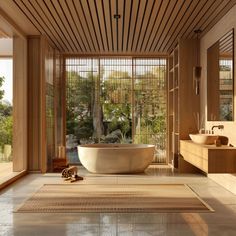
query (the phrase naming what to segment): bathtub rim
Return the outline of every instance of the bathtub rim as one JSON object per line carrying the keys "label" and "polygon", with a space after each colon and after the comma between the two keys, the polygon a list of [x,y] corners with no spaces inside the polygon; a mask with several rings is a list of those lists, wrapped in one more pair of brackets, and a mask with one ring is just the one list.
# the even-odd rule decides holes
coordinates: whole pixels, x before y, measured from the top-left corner
{"label": "bathtub rim", "polygon": [[89,148],[96,149],[94,148],[103,149],[136,149],[155,148],[155,145],[151,144],[124,144],[116,143],[118,144],[112,143],[100,143],[96,144],[88,144],[78,145],[77,148]]}

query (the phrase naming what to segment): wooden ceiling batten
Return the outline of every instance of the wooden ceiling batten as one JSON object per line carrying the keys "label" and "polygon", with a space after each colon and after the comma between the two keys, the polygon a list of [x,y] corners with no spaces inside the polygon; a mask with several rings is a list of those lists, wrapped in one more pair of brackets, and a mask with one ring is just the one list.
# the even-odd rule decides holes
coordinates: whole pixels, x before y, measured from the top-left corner
{"label": "wooden ceiling batten", "polygon": [[109,47],[107,31],[105,18],[103,2],[102,0],[98,0],[96,1],[95,2],[96,12],[99,23],[100,30],[104,44],[104,51],[109,51]]}
{"label": "wooden ceiling batten", "polygon": [[81,0],[83,1],[78,0],[74,2],[79,5],[80,9],[81,10],[77,12],[83,13],[82,14],[81,18],[84,22],[85,25],[86,23],[86,31],[87,29],[90,35],[90,39],[94,46],[95,46],[95,50],[98,51],[96,50],[100,51],[100,46],[98,41],[96,32],[94,28],[93,22],[91,18],[89,6],[87,1]]}
{"label": "wooden ceiling batten", "polygon": [[96,12],[96,1],[92,0],[87,0],[87,5],[88,9],[92,24],[93,29],[94,29],[96,40],[99,46],[99,50],[102,52],[104,52],[104,43],[101,32],[100,24],[98,16]]}
{"label": "wooden ceiling batten", "polygon": [[125,5],[124,0],[117,0],[117,14],[121,16],[120,17],[117,21],[117,43],[118,41],[117,45],[118,45],[117,51],[122,51],[122,42],[123,32],[124,20],[123,16],[124,10]]}
{"label": "wooden ceiling batten", "polygon": [[19,2],[18,4],[17,0],[13,0],[13,1],[21,12],[22,12],[34,27],[40,32],[41,30],[38,28],[41,27],[36,24],[34,22],[25,12],[22,8],[20,4],[19,6]]}
{"label": "wooden ceiling batten", "polygon": [[145,48],[145,51],[149,51],[150,52],[153,41],[154,41],[157,34],[157,32],[158,32],[162,22],[164,16],[167,9],[169,5],[170,1],[167,1],[163,0],[156,19],[156,22],[151,33],[148,41]]}
{"label": "wooden ceiling batten", "polygon": [[138,2],[136,18],[134,26],[133,34],[132,38],[131,49],[130,51],[134,51],[133,50],[137,44],[137,42],[138,32],[141,26],[142,18],[143,20],[144,14],[146,12],[144,12],[146,4],[146,0],[142,0],[142,1],[139,0]]}
{"label": "wooden ceiling batten", "polygon": [[[202,29],[200,30],[204,29],[203,25],[205,22],[209,22],[210,20],[210,15],[211,17],[214,13],[220,6],[225,0],[221,1],[223,0],[217,1],[215,0],[208,9],[205,10],[204,17],[205,15],[204,19],[199,13],[200,17],[198,19],[197,23],[194,24],[193,22],[192,27],[193,25],[194,29]],[[189,37],[190,34],[192,34],[194,38],[196,35],[191,30],[190,28],[186,33],[186,36],[184,37]]]}
{"label": "wooden ceiling batten", "polygon": [[110,6],[109,4],[110,16],[112,32],[113,46],[113,52],[117,53],[118,51],[118,43],[117,39],[118,40],[117,36],[118,32],[117,21],[114,17],[117,13],[116,6],[117,8],[116,1],[117,0],[109,0]]}
{"label": "wooden ceiling batten", "polygon": [[44,13],[44,14],[50,23],[49,23],[56,32],[57,32],[58,36],[57,40],[63,42],[64,48],[64,50],[69,50],[69,51],[73,50],[71,46],[68,44],[67,39],[64,33],[64,31],[61,31],[60,27],[59,27],[55,18],[48,6],[45,2],[46,1],[36,0],[37,3],[40,7]]}
{"label": "wooden ceiling batten", "polygon": [[212,21],[207,24],[209,25],[206,25],[201,35],[203,36],[206,33],[222,18],[225,14],[227,14],[230,9],[236,4],[236,1],[234,0],[230,0],[232,1],[228,1],[228,3],[223,10],[218,13],[215,18],[211,20]]}
{"label": "wooden ceiling batten", "polygon": [[30,30],[39,34],[45,35],[55,46],[59,50],[64,53],[85,55],[112,54],[136,55],[141,53],[145,55],[152,54],[167,54],[177,43],[179,38],[196,38],[195,29],[202,29],[201,37],[206,33],[236,4],[236,0],[169,0],[81,0],[6,0],[0,2],[0,7],[11,12],[16,12],[17,19],[13,19],[17,22],[28,22],[27,35]]}
{"label": "wooden ceiling batten", "polygon": [[122,27],[122,34],[121,39],[122,37],[121,46],[121,51],[124,51],[124,36],[125,22],[126,22],[125,19],[126,13],[125,15],[126,11],[126,0],[124,0],[123,7],[122,23],[123,24]]}
{"label": "wooden ceiling batten", "polygon": [[43,2],[44,1],[36,0],[34,5],[35,5],[36,8],[38,8],[38,12],[42,19],[43,18],[45,22],[45,23],[54,35],[56,39],[57,39],[59,44],[62,45],[63,50],[69,50],[65,41],[62,36],[60,31],[55,28],[50,18],[49,19],[50,15],[51,14],[47,14],[48,9],[47,8]]}
{"label": "wooden ceiling batten", "polygon": [[[171,2],[170,6],[169,4],[162,18],[162,23],[161,21],[160,26],[156,34],[152,43],[151,48],[150,46],[151,51],[156,51],[157,44],[159,43],[161,37],[166,29],[167,25],[170,21],[172,18],[172,21],[175,15],[176,8],[177,2],[179,6],[179,2],[181,1],[171,1]],[[156,47],[155,45],[156,43]]]}
{"label": "wooden ceiling batten", "polygon": [[137,43],[135,48],[135,52],[140,51],[141,46],[143,41],[144,35],[146,35],[147,28],[149,24],[153,9],[155,4],[155,0],[147,1],[149,0],[147,0],[145,6],[145,8],[142,20],[142,24],[141,24],[138,36]]}
{"label": "wooden ceiling batten", "polygon": [[102,0],[103,12],[104,18],[104,22],[106,33],[107,40],[109,51],[112,52],[114,48],[113,43],[113,39],[111,23],[110,15],[109,4],[110,4],[109,1],[105,0]]}
{"label": "wooden ceiling batten", "polygon": [[65,38],[65,42],[67,43],[70,48],[71,51],[76,50],[75,46],[74,46],[70,36],[66,28],[58,14],[54,5],[52,1],[50,0],[43,0],[45,4],[50,12],[50,13],[53,17],[55,22],[55,26],[56,24],[58,29],[62,33]]}
{"label": "wooden ceiling batten", "polygon": [[[153,0],[152,6],[151,7],[149,11],[149,16],[147,20],[146,19],[146,24],[145,31],[141,31],[143,32],[142,37],[140,40],[140,42],[137,49],[135,50],[141,52],[142,51],[145,39],[149,38],[147,36],[147,32],[150,27],[150,25],[154,25],[151,22],[151,20],[155,18],[153,14],[155,8],[156,9],[158,10],[160,5],[160,1],[157,1]],[[159,6],[157,5],[155,4],[159,4]]]}
{"label": "wooden ceiling batten", "polygon": [[64,12],[64,10],[61,5],[61,1],[54,0],[50,0],[53,5],[54,8],[57,14],[59,19],[60,19],[60,23],[61,25],[67,33],[69,38],[70,38],[71,44],[73,46],[74,50],[81,51],[82,51],[80,44],[76,43],[76,41],[78,42],[74,33],[72,29],[70,23],[69,25],[68,19]]}
{"label": "wooden ceiling batten", "polygon": [[113,27],[114,27],[113,24],[113,19],[112,12],[111,7],[112,9],[111,4],[111,0],[107,1],[109,2],[109,9],[108,7],[109,11],[110,27],[111,33],[112,49],[112,52],[114,52],[115,48],[114,43],[114,39],[113,30],[114,32]]}
{"label": "wooden ceiling batten", "polygon": [[[23,14],[28,18],[32,25],[33,24],[37,30],[44,33],[45,35],[46,33],[43,27],[40,22],[38,22],[36,18],[34,18],[33,14],[29,10],[23,1],[13,0],[14,2],[18,7]],[[51,42],[54,42],[53,37],[52,39],[49,33],[48,37]],[[55,45],[59,51],[60,47],[59,49],[56,43]]]}
{"label": "wooden ceiling batten", "polygon": [[[72,0],[73,5],[74,5],[77,16],[77,17],[79,20],[80,26],[81,24],[81,29],[83,29],[89,44],[93,51],[97,51],[98,49],[97,45],[95,45],[94,40],[94,39],[89,28],[88,22],[87,22],[86,18],[82,5],[80,1],[76,0]],[[77,4],[75,4],[75,1],[76,1]]]}
{"label": "wooden ceiling batten", "polygon": [[127,52],[128,50],[128,43],[130,28],[131,15],[132,11],[133,1],[129,1],[127,0],[127,7],[125,17],[125,22],[123,28],[124,26],[124,40],[123,38],[124,43],[123,47],[123,51]]}
{"label": "wooden ceiling batten", "polygon": [[162,47],[163,43],[164,43],[166,38],[169,37],[169,33],[175,23],[178,22],[177,20],[180,15],[181,11],[185,11],[186,10],[188,5],[188,1],[184,0],[180,0],[179,2],[180,3],[176,5],[174,13],[170,19],[172,18],[172,20],[169,20],[168,23],[163,30],[161,34],[161,36],[156,44],[154,51],[155,50],[160,50]]}
{"label": "wooden ceiling batten", "polygon": [[65,16],[66,17],[72,31],[75,38],[76,38],[76,42],[79,46],[82,52],[83,51],[89,51],[88,47],[85,44],[85,42],[83,38],[81,33],[82,33],[79,28],[78,28],[74,18],[75,14],[72,14],[72,11],[69,6],[67,0],[62,0],[60,4],[61,9],[62,9]]}
{"label": "wooden ceiling batten", "polygon": [[172,24],[169,29],[165,36],[164,36],[160,46],[159,45],[159,50],[162,51],[166,44],[166,42],[169,42],[171,37],[173,34],[173,29],[176,29],[181,21],[181,20],[183,17],[182,11],[183,12],[187,13],[185,12],[189,9],[190,1],[192,0],[183,0],[184,4],[179,8],[179,11],[176,16],[177,17],[173,20]]}
{"label": "wooden ceiling batten", "polygon": [[130,23],[129,21],[130,26],[130,30],[129,33],[127,46],[128,50],[126,51],[130,52],[132,51],[132,47],[133,41],[134,36],[137,22],[138,15],[140,3],[140,0],[136,0],[138,1],[133,1],[132,7],[131,18]]}
{"label": "wooden ceiling batten", "polygon": [[87,52],[91,52],[92,50],[90,44],[88,42],[87,34],[86,34],[83,26],[79,17],[78,18],[78,13],[73,0],[71,1],[67,1],[65,0],[67,7],[68,8],[73,19],[73,21],[77,31],[79,32],[81,39],[82,40]]}
{"label": "wooden ceiling batten", "polygon": [[148,3],[148,0],[142,0],[144,1],[140,1],[139,10],[139,16],[136,22],[136,27],[137,29],[135,34],[133,38],[133,42],[132,45],[131,50],[136,52],[136,51],[140,37],[140,35],[143,29],[142,27],[143,27],[144,18],[146,17],[146,11]]}
{"label": "wooden ceiling batten", "polygon": [[171,30],[171,36],[169,39],[169,40],[163,48],[162,50],[165,51],[171,51],[176,45],[178,40],[181,36],[181,31],[183,31],[183,28],[188,27],[188,24],[189,20],[196,11],[197,6],[199,5],[198,1],[196,1],[188,0],[188,6],[182,14],[176,27]]}
{"label": "wooden ceiling batten", "polygon": [[145,36],[144,38],[144,43],[143,41],[142,46],[141,48],[142,52],[145,52],[147,48],[147,46],[150,40],[150,38],[156,24],[158,16],[164,0],[159,0],[161,1],[157,1],[155,2],[159,5],[156,6],[157,10],[155,11],[154,9],[153,14],[153,18],[151,18],[150,27],[151,27],[147,32],[146,38]]}
{"label": "wooden ceiling batten", "polygon": [[28,10],[34,15],[35,19],[45,31],[49,31],[50,39],[54,41],[52,42],[55,42],[58,48],[61,50],[63,49],[63,47],[60,42],[56,41],[56,39],[58,36],[59,35],[55,34],[54,33],[50,27],[47,23],[46,21],[47,19],[42,17],[41,7],[37,7],[37,3],[33,4],[30,1],[26,0],[22,2]]}

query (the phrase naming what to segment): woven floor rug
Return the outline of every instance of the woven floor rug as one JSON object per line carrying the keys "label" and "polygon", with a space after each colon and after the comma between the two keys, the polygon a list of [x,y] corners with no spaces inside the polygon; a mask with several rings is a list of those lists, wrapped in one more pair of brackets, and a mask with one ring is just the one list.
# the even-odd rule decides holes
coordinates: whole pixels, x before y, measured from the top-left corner
{"label": "woven floor rug", "polygon": [[164,212],[208,212],[213,210],[202,200],[186,185],[179,184],[143,185],[80,185],[76,184],[72,185],[68,184],[45,184],[38,191],[18,208],[15,212],[46,213],[69,213],[92,212],[105,212],[118,213],[145,212],[149,213]]}

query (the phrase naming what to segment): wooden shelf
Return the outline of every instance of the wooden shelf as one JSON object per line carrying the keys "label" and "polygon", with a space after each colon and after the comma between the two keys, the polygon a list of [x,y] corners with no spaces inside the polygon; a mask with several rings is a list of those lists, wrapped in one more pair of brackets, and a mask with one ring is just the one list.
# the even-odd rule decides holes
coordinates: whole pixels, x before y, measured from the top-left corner
{"label": "wooden shelf", "polygon": [[173,163],[175,168],[178,168],[178,159],[179,153],[180,139],[187,138],[189,133],[198,131],[193,127],[197,127],[196,126],[193,114],[198,113],[200,109],[199,100],[199,96],[196,96],[194,89],[193,80],[188,79],[192,77],[192,69],[196,63],[196,59],[194,55],[196,55],[197,46],[197,40],[180,40],[178,45],[172,52],[169,56],[169,60],[168,87],[168,110],[169,114],[168,119],[168,145],[169,163]]}

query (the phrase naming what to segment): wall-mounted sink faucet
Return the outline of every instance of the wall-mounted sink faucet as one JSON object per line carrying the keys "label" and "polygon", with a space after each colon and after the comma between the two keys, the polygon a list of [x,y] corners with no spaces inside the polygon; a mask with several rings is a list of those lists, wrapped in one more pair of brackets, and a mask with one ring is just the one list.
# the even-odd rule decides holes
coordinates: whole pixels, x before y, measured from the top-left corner
{"label": "wall-mounted sink faucet", "polygon": [[214,132],[214,128],[223,129],[224,129],[224,125],[213,125],[211,129],[212,133]]}

